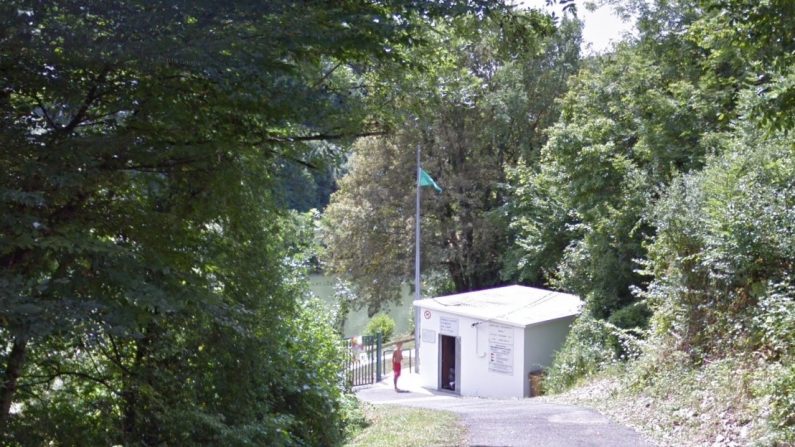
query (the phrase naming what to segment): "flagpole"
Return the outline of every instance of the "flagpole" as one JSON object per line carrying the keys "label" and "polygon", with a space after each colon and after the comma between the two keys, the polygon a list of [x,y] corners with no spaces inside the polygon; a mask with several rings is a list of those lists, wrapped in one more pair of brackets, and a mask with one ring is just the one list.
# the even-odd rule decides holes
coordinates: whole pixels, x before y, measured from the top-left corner
{"label": "flagpole", "polygon": [[[421,171],[420,144],[417,143],[416,151],[417,163],[416,207],[415,224],[415,300],[421,299],[421,285],[420,270],[421,248],[420,218],[421,190]],[[419,307],[415,307],[415,373],[419,373],[419,356],[420,328],[421,320]]]}

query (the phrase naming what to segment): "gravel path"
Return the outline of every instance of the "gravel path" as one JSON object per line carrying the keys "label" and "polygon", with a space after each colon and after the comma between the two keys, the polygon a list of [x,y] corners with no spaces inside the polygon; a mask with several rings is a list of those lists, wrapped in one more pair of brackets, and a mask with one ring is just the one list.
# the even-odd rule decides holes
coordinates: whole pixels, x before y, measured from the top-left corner
{"label": "gravel path", "polygon": [[418,385],[417,375],[403,374],[398,385],[407,392],[396,393],[392,387],[391,375],[378,384],[357,390],[357,395],[361,400],[375,404],[392,404],[450,411],[459,414],[462,422],[468,429],[468,445],[481,447],[530,446],[568,447],[573,446],[630,446],[647,447],[651,445],[633,430],[615,423],[595,411],[579,407],[543,402],[537,399],[503,400],[462,397],[453,394],[424,389]]}

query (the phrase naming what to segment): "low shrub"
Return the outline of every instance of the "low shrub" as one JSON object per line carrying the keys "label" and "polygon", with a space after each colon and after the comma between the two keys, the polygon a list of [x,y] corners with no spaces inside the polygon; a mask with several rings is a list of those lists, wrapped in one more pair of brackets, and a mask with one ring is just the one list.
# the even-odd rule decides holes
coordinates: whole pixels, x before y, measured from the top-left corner
{"label": "low shrub", "polygon": [[382,341],[385,342],[391,339],[394,333],[395,327],[395,322],[388,314],[380,313],[373,316],[366,327],[364,335],[368,335],[372,336],[381,333],[382,335]]}
{"label": "low shrub", "polygon": [[770,426],[769,437],[765,442],[770,445],[795,445],[795,359],[789,357],[787,361],[768,366],[757,378],[755,392],[767,401],[768,421]]}
{"label": "low shrub", "polygon": [[359,401],[353,393],[344,393],[341,399],[341,413],[343,425],[345,426],[345,437],[348,441],[353,438],[369,425],[363,406],[370,405],[366,403]]}
{"label": "low shrub", "polygon": [[592,375],[621,360],[637,357],[641,351],[641,339],[629,330],[622,329],[610,323],[587,315],[583,315],[575,321],[563,347],[556,354],[545,381],[545,390],[552,393],[562,392],[575,384],[581,379]]}

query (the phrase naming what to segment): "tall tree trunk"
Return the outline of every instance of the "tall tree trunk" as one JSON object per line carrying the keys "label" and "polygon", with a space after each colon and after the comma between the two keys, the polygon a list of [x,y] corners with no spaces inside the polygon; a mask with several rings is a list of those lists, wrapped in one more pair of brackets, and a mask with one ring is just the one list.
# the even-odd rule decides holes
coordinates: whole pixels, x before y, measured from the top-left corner
{"label": "tall tree trunk", "polygon": [[9,417],[11,405],[17,388],[18,380],[22,370],[25,360],[27,348],[28,338],[24,336],[16,336],[6,365],[3,384],[0,390],[0,432],[4,432]]}
{"label": "tall tree trunk", "polygon": [[136,348],[133,367],[131,368],[132,374],[124,376],[124,389],[122,392],[122,396],[124,403],[122,426],[123,436],[126,443],[133,444],[137,437],[138,422],[139,389],[138,378],[137,376],[143,368],[142,364],[146,355],[146,349],[148,345],[148,341],[144,336],[144,340],[138,340],[134,343]]}
{"label": "tall tree trunk", "polygon": [[134,364],[130,369],[131,373],[124,376],[124,382],[122,396],[124,403],[122,425],[123,437],[126,445],[142,445],[151,446],[164,444],[159,438],[158,417],[150,412],[151,404],[151,397],[141,393],[142,386],[154,388],[153,369],[157,367],[153,362],[152,357],[154,340],[159,336],[160,332],[155,324],[151,323],[143,330],[144,336],[135,341],[135,351]]}

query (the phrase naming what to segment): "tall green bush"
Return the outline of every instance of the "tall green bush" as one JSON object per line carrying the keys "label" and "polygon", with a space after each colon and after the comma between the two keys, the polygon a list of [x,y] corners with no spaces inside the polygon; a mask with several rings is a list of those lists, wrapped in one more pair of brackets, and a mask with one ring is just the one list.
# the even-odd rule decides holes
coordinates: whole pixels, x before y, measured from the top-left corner
{"label": "tall green bush", "polygon": [[795,368],[794,357],[790,357],[786,363],[778,364],[771,368],[768,376],[770,380],[763,383],[761,390],[763,394],[769,396],[770,402],[770,422],[774,429],[773,434],[774,439],[770,441],[772,445],[795,445]]}
{"label": "tall green bush", "polygon": [[792,272],[795,249],[795,155],[792,138],[782,134],[767,137],[749,127],[716,140],[722,154],[711,157],[704,171],[686,176],[674,183],[657,206],[651,218],[658,229],[658,236],[649,246],[650,259],[649,270],[655,277],[646,296],[656,311],[655,324],[657,334],[675,334],[680,348],[697,357],[721,352],[728,348],[753,350],[759,348],[774,349],[782,356],[790,347],[792,319],[787,319],[786,304],[794,298],[793,288],[787,285]]}
{"label": "tall green bush", "polygon": [[395,321],[388,315],[384,313],[375,314],[368,323],[365,330],[365,335],[373,336],[379,333],[382,334],[382,341],[385,342],[391,339],[394,333],[395,327]]}
{"label": "tall green bush", "polygon": [[574,385],[581,379],[592,375],[612,365],[630,358],[635,358],[641,353],[643,345],[638,333],[620,328],[608,322],[584,314],[573,323],[569,334],[561,350],[556,353],[552,365],[549,370],[545,382],[545,389],[553,393],[564,391]]}

